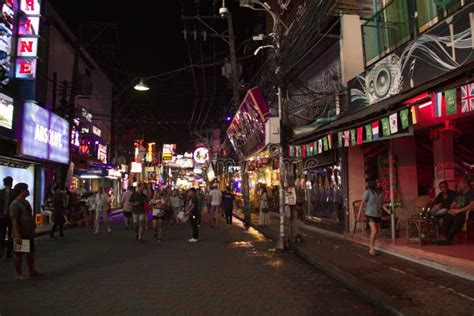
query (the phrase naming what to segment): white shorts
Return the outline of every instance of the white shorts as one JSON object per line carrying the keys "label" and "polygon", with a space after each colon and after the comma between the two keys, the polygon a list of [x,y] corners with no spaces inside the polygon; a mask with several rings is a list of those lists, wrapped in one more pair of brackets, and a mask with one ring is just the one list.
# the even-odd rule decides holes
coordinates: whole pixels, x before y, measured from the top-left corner
{"label": "white shorts", "polygon": [[133,213],[132,215],[133,221],[133,223],[137,223],[139,221],[144,221],[145,219],[145,214],[137,214]]}

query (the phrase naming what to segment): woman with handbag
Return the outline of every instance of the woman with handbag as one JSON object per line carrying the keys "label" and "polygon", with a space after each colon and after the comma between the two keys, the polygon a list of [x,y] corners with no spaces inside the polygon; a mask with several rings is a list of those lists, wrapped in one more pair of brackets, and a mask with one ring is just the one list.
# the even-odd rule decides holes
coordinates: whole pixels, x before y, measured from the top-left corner
{"label": "woman with handbag", "polygon": [[266,186],[262,187],[262,191],[260,197],[260,205],[259,222],[259,226],[262,227],[268,227],[269,221],[268,196]]}
{"label": "woman with handbag", "polygon": [[164,198],[162,194],[163,193],[158,190],[156,190],[154,194],[152,202],[153,206],[152,214],[154,234],[154,237],[157,242],[161,242],[162,240],[162,232],[163,222],[165,218],[164,203]]}
{"label": "woman with handbag", "polygon": [[388,209],[384,206],[383,201],[383,193],[380,188],[377,180],[373,179],[368,181],[358,213],[357,218],[360,219],[361,217],[362,210],[365,207],[364,215],[368,218],[371,232],[370,231],[369,254],[371,256],[376,256],[375,248],[375,244],[381,220],[382,212],[383,209],[389,213]]}

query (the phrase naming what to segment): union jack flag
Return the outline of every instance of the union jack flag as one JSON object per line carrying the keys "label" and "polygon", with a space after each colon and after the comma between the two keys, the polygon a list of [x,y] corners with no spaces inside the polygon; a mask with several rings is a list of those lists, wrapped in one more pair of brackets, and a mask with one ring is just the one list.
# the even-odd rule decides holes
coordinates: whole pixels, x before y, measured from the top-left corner
{"label": "union jack flag", "polygon": [[465,113],[467,112],[474,111],[474,83],[472,83],[461,86],[461,112]]}

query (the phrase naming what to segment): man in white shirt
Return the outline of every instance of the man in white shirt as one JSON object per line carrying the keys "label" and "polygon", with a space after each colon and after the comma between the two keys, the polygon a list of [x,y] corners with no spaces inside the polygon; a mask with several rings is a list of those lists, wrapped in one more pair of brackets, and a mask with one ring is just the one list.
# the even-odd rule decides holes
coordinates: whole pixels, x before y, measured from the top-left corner
{"label": "man in white shirt", "polygon": [[102,187],[100,187],[97,194],[96,193],[95,201],[96,206],[95,227],[95,234],[99,234],[100,218],[101,214],[107,226],[107,229],[110,234],[111,230],[111,227],[109,221],[108,215],[109,201],[109,197],[104,191]]}
{"label": "man in white shirt", "polygon": [[211,224],[211,228],[219,228],[219,218],[222,201],[222,192],[218,190],[216,185],[214,185],[212,190],[210,191],[209,195],[211,202],[211,213],[212,219]]}

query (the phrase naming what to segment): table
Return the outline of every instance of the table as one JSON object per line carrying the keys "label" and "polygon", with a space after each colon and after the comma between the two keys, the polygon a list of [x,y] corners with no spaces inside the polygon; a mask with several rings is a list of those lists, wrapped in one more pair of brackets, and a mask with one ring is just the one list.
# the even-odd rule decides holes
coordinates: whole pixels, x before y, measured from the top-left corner
{"label": "table", "polygon": [[432,243],[433,241],[438,239],[439,233],[439,219],[423,218],[416,216],[408,219],[407,233],[407,242],[415,241],[422,245],[425,243]]}

